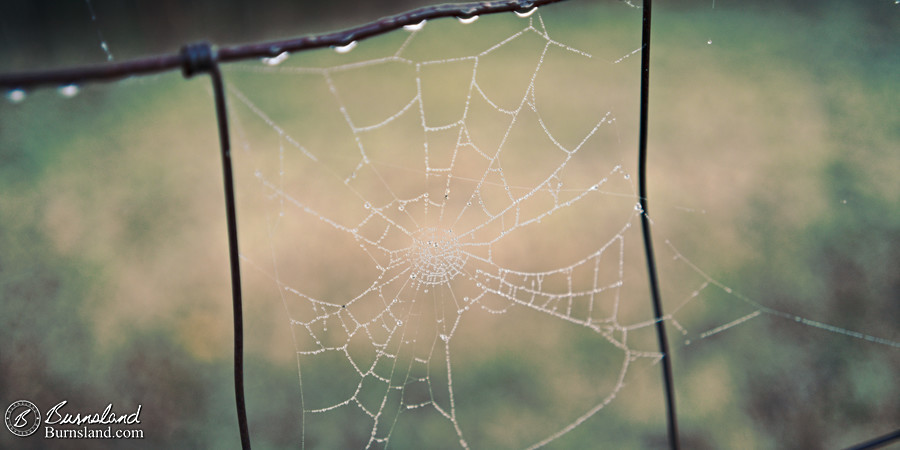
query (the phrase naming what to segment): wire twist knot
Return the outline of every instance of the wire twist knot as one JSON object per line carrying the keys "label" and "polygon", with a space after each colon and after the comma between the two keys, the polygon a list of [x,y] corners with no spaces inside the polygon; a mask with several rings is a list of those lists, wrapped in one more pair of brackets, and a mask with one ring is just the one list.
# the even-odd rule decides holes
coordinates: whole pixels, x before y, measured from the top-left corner
{"label": "wire twist knot", "polygon": [[199,73],[205,73],[211,71],[217,62],[217,53],[211,44],[207,42],[199,42],[197,43],[187,44],[182,47],[180,52],[182,59],[182,71],[185,78],[189,78]]}

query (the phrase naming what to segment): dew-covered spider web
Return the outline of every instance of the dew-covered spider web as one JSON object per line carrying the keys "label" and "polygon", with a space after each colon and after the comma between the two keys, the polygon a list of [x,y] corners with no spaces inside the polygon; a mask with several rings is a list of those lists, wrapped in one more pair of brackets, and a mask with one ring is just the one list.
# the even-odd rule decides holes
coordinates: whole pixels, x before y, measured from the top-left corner
{"label": "dew-covered spider web", "polygon": [[[636,371],[656,374],[660,357],[655,340],[640,245],[638,201],[633,174],[638,34],[596,43],[596,36],[569,32],[535,11],[525,14],[428,22],[343,47],[227,67],[226,72],[234,132],[244,269],[258,279],[254,298],[280,301],[289,322],[299,370],[302,446],[313,448],[522,448],[587,445],[598,426],[597,414],[610,408]],[[675,275],[667,317],[678,349],[689,349],[693,342],[748,328],[760,317],[781,319],[880,347],[897,348],[899,342],[777,309],[733,291],[689,260],[672,241],[663,238],[660,251]],[[699,215],[706,213],[676,206],[668,208]]]}
{"label": "dew-covered spider web", "polygon": [[[255,190],[267,236],[266,251],[244,259],[276,284],[293,328],[303,390],[304,426],[309,437],[321,421],[341,422],[356,433],[347,441],[366,448],[417,442],[407,432],[425,423],[442,437],[463,447],[484,447],[486,443],[521,446],[542,444],[568,431],[608,404],[620,389],[629,367],[635,360],[659,358],[655,351],[631,347],[618,315],[625,272],[625,240],[638,213],[634,186],[619,154],[603,155],[603,145],[619,145],[615,113],[598,105],[576,120],[547,115],[574,107],[555,98],[567,67],[596,63],[594,56],[555,39],[538,14],[503,19],[483,18],[477,32],[495,35],[469,45],[448,46],[450,55],[436,59],[432,50],[419,56],[428,31],[441,26],[462,38],[475,26],[449,21],[411,27],[376,43],[365,42],[348,55],[317,55],[330,65],[275,63],[234,68],[231,90],[240,137],[262,130],[265,143],[247,139],[235,158],[253,160]],[[572,408],[528,412],[528,428],[466,417],[476,408],[497,407],[470,400],[473,387],[461,370],[477,370],[479,355],[519,360],[523,348],[498,349],[491,341],[524,331],[536,342],[574,335],[598,351],[582,364],[602,367],[602,379],[573,377],[546,366],[553,390],[568,390]],[[261,107],[264,95],[290,96],[319,108],[311,120],[279,118],[293,113]],[[387,56],[353,58],[369,44]],[[320,379],[306,375],[306,367],[331,367]],[[287,83],[261,94],[260,87],[272,83]],[[533,351],[552,352],[555,344],[549,342]],[[600,63],[611,65],[621,56]]]}

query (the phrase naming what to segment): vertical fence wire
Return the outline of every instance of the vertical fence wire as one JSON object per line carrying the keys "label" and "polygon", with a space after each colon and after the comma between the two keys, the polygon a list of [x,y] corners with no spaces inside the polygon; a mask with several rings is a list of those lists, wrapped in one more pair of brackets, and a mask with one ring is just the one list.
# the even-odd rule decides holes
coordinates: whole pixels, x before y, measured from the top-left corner
{"label": "vertical fence wire", "polygon": [[671,360],[662,307],[659,286],[648,213],[648,197],[646,177],[649,91],[651,20],[652,0],[644,0],[642,15],[642,43],[639,138],[639,162],[638,175],[642,230],[652,303],[659,348],[662,355],[662,373],[666,406],[667,432],[670,448],[676,450],[680,448]]}
{"label": "vertical fence wire", "polygon": [[222,77],[219,68],[215,49],[207,43],[185,45],[181,52],[183,63],[183,75],[188,78],[196,74],[209,73],[212,83],[222,162],[230,265],[233,312],[234,342],[234,385],[237,417],[242,447],[245,450],[250,450],[250,436],[245,404],[243,366],[243,331],[242,292],[233,176],[230,140],[227,117],[227,109]]}

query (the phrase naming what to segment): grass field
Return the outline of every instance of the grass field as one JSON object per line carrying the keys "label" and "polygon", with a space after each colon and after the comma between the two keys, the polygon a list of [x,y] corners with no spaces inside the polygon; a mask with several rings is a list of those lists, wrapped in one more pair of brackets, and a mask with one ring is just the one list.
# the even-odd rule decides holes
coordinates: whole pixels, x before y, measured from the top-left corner
{"label": "grass field", "polygon": [[[621,3],[574,2],[543,8],[530,18],[483,17],[469,26],[447,19],[366,41],[345,55],[326,49],[292,57],[274,69],[254,61],[225,67],[235,154],[245,296],[247,403],[255,447],[353,448],[365,446],[374,429],[393,448],[458,448],[461,435],[472,448],[526,448],[571,425],[609,396],[609,404],[549,444],[547,448],[662,448],[666,446],[664,409],[637,217],[635,188],[640,11]],[[673,359],[683,445],[690,448],[841,448],[893,430],[898,422],[900,282],[900,132],[896,5],[755,4],[660,4],[654,12],[650,122],[650,205]],[[231,306],[217,133],[208,81],[174,73],[83,87],[70,99],[52,89],[30,92],[22,103],[0,102],[0,400],[4,406],[22,397],[47,408],[65,398],[85,412],[142,404],[143,446],[238,447],[231,381]],[[380,295],[398,306],[370,305],[377,295],[355,297],[382,277],[429,274],[419,241],[396,230],[450,228],[468,257],[452,283],[383,283]],[[546,291],[563,292],[622,283],[596,294],[590,313],[571,295],[572,316],[601,321],[608,335],[512,301],[515,294],[487,292],[497,273],[526,288],[538,278],[517,273],[542,273]],[[402,321],[378,357],[378,336],[348,338],[340,323],[344,306],[359,318],[389,311]],[[108,45],[125,56],[157,46],[107,20]],[[405,386],[402,400],[370,377],[364,381],[348,362],[374,364],[375,372]],[[546,40],[533,31],[477,59],[470,58],[531,24],[560,43],[541,57]],[[512,215],[494,221],[483,211],[499,211],[513,203],[523,219],[541,216],[539,223],[508,228]],[[285,36],[238,29],[215,31],[232,42]],[[21,438],[2,432],[0,447],[44,447],[40,437]],[[10,42],[2,48],[19,69],[33,63]],[[394,411],[378,426],[355,404]],[[411,246],[419,253],[400,264],[384,250]],[[472,145],[461,145],[454,123],[463,114]],[[431,407],[405,408],[421,401],[455,410],[452,420]],[[596,128],[570,160],[546,135],[570,150]],[[135,442],[91,440],[88,445],[106,448]],[[348,351],[311,353],[322,346],[343,344]],[[483,94],[467,94],[473,72]],[[59,48],[89,46],[59,37]],[[343,71],[337,65],[378,60]],[[462,297],[479,299],[461,313]],[[351,405],[328,409],[352,396]],[[59,443],[84,448],[84,440]]]}

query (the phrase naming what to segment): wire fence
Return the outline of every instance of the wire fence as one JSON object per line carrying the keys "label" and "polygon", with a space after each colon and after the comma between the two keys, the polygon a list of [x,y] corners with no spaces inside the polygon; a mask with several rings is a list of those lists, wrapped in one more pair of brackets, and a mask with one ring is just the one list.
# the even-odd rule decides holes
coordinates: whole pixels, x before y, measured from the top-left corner
{"label": "wire fence", "polygon": [[[224,184],[233,302],[234,334],[234,383],[237,414],[243,448],[250,448],[250,436],[244,398],[242,292],[240,262],[232,169],[230,136],[223,78],[219,68],[220,64],[263,58],[280,58],[292,53],[320,48],[345,46],[407,26],[413,26],[428,20],[449,17],[465,19],[483,15],[507,12],[526,12],[535,8],[565,0],[505,0],[457,4],[445,4],[425,7],[387,17],[355,27],[336,32],[303,36],[299,38],[221,47],[206,43],[187,44],[177,53],[98,65],[50,70],[0,74],[0,87],[19,97],[26,95],[29,90],[67,85],[114,81],[132,77],[181,70],[186,78],[208,74],[212,82],[219,136]],[[651,0],[644,0],[642,7],[641,83],[640,112],[638,160],[639,164],[638,183],[644,248],[659,349],[662,356],[662,375],[666,402],[669,448],[680,448],[671,361],[657,277],[657,270],[651,237],[647,188],[647,145],[650,66]],[[852,447],[856,449],[875,448],[900,440],[900,430],[872,439]]]}

